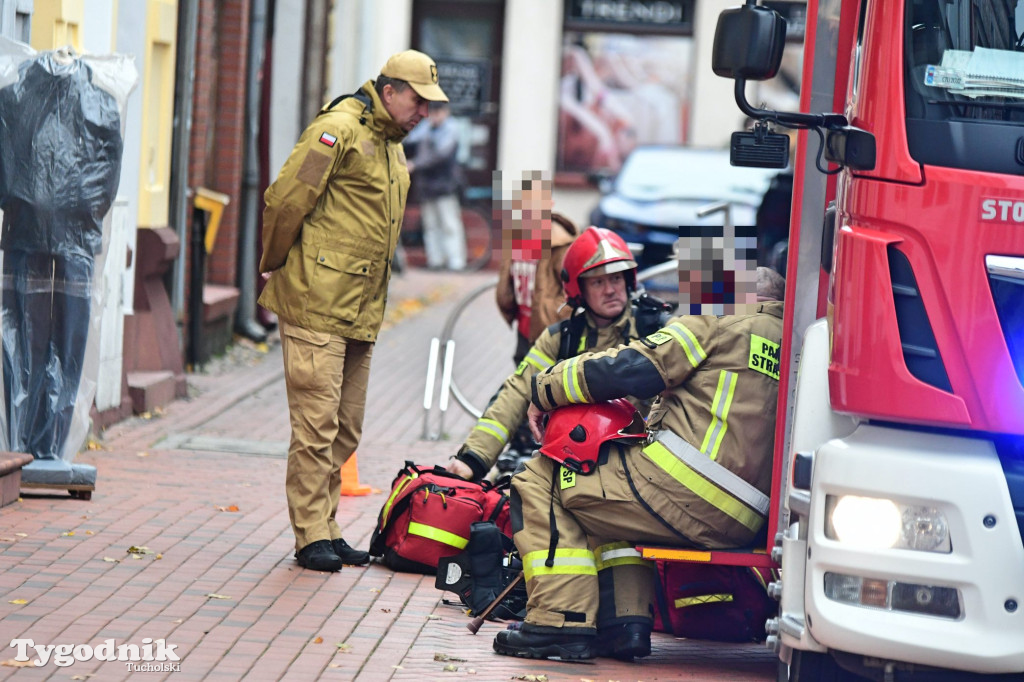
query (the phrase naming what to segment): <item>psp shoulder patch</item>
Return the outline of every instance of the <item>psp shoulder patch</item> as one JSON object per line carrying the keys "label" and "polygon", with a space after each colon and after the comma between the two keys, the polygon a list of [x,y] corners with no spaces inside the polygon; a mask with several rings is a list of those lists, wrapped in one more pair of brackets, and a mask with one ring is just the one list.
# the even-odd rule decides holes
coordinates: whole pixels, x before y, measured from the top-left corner
{"label": "psp shoulder patch", "polygon": [[770,340],[755,334],[750,335],[750,347],[748,367],[778,381],[779,378],[780,345]]}
{"label": "psp shoulder patch", "polygon": [[673,339],[669,334],[659,331],[645,337],[642,341],[645,345],[652,349],[665,343]]}

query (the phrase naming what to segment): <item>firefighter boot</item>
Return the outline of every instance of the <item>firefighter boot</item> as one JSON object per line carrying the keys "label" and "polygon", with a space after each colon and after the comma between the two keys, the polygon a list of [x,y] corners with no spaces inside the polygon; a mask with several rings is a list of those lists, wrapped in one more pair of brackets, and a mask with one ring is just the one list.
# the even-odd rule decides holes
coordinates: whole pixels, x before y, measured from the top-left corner
{"label": "firefighter boot", "polygon": [[587,634],[572,634],[571,629],[564,632],[552,633],[550,628],[545,632],[532,631],[527,623],[521,629],[499,631],[493,641],[493,650],[499,654],[526,658],[541,659],[557,657],[563,660],[586,660],[594,657],[591,646],[594,636]]}
{"label": "firefighter boot", "polygon": [[606,652],[609,657],[625,661],[630,661],[635,658],[639,658],[649,656],[651,652],[651,624],[634,622],[620,624],[604,628],[599,628],[596,643],[597,649],[602,652]]}

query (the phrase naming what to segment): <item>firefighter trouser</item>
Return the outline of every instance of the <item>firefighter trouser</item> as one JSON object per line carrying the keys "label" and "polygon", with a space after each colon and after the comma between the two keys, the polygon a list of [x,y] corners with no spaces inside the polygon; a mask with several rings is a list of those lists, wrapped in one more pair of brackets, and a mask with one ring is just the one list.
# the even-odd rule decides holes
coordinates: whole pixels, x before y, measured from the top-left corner
{"label": "firefighter trouser", "polygon": [[[639,565],[625,560],[634,543],[713,548],[739,547],[750,543],[763,524],[768,509],[766,497],[703,455],[703,462],[693,461],[693,447],[670,441],[677,455],[659,443],[622,450],[614,446],[607,460],[588,476],[572,474],[542,455],[531,459],[513,478],[512,517],[515,543],[522,556],[528,593],[526,622],[535,628],[578,627],[588,629],[651,616],[647,606],[640,601],[650,602],[650,580],[628,579],[639,596],[642,583],[648,591],[633,601],[619,579],[625,570],[611,561],[639,571]],[[602,565],[615,567],[613,607],[608,601],[608,596],[599,590],[597,550]],[[613,538],[621,543],[617,548],[606,539]]]}
{"label": "firefighter trouser", "polygon": [[373,344],[301,328],[281,321],[281,337],[291,429],[286,478],[286,493],[297,550],[315,541],[341,538],[342,532],[335,520],[341,489],[341,467],[354,452],[361,436]]}
{"label": "firefighter trouser", "polygon": [[[549,459],[535,456],[512,478],[514,539],[523,559],[528,595],[526,621],[535,632],[551,628],[577,628],[581,634],[591,634],[610,626],[634,622],[652,625],[653,565],[643,560],[631,542],[613,540],[601,530],[602,500],[611,508],[614,503],[602,498],[601,477],[607,465],[588,476],[576,475],[571,487],[566,472]],[[546,565],[549,554],[552,522],[558,532],[551,566]],[[579,505],[588,496],[593,504]],[[558,477],[552,490],[552,476]]]}

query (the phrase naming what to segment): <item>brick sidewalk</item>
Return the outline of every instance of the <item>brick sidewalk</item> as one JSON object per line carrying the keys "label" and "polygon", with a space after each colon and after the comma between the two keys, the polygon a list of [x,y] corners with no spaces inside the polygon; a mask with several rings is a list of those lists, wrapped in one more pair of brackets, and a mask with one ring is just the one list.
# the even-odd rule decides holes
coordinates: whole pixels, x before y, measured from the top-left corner
{"label": "brick sidewalk", "polygon": [[[579,680],[774,680],[775,658],[760,645],[733,645],[687,641],[656,634],[653,656],[633,665],[600,658],[595,664],[533,661],[496,656],[490,644],[500,625],[487,623],[475,637],[465,629],[468,618],[433,587],[433,577],[395,573],[378,564],[328,575],[299,569],[292,558],[293,545],[283,493],[288,424],[279,345],[272,343],[265,352],[235,348],[233,362],[211,363],[206,373],[189,375],[190,395],[148,419],[133,418],[109,428],[100,438],[101,449],[84,452],[76,460],[97,466],[97,488],[90,502],[26,491],[21,501],[0,511],[0,647],[19,637],[43,644],[135,643],[165,638],[180,657],[180,673],[131,672],[120,662],[88,661],[65,667],[9,667],[16,649],[0,650],[0,679],[115,680],[144,675],[149,679],[442,680],[464,677],[481,681],[518,679]],[[404,460],[425,464],[445,462],[474,421],[455,404],[449,408],[440,440],[422,440],[424,380],[429,339],[439,334],[449,312],[463,295],[493,279],[493,274],[445,274],[412,271],[393,280],[388,325],[375,350],[364,437],[358,456],[361,482],[385,491]],[[499,320],[489,290],[478,297],[453,335],[456,341],[455,381],[472,403],[482,405],[511,367],[514,338]],[[338,517],[350,543],[365,549],[385,494],[343,498]],[[436,410],[426,426],[433,433],[441,424]]]}

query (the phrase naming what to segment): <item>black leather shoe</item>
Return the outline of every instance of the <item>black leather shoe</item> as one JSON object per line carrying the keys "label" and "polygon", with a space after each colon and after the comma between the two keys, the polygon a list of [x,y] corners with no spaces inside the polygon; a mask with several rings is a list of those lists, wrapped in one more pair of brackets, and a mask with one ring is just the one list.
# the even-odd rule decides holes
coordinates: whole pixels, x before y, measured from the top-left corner
{"label": "black leather shoe", "polygon": [[356,549],[349,546],[343,538],[332,539],[331,543],[335,554],[339,556],[343,564],[359,566],[368,564],[369,560],[369,556],[368,552]]}
{"label": "black leather shoe", "polygon": [[493,643],[493,650],[499,654],[537,659],[545,659],[551,657],[557,657],[563,660],[586,660],[594,657],[591,647],[592,635],[554,634],[526,632],[520,630],[505,630],[497,633]]}
{"label": "black leather shoe", "polygon": [[635,658],[639,658],[649,656],[651,652],[651,627],[643,623],[627,623],[599,629],[597,637],[597,648],[602,654],[619,660],[630,661]]}
{"label": "black leather shoe", "polygon": [[342,560],[334,550],[330,541],[320,540],[307,545],[296,553],[295,557],[299,565],[308,569],[327,572],[335,572],[342,569]]}

